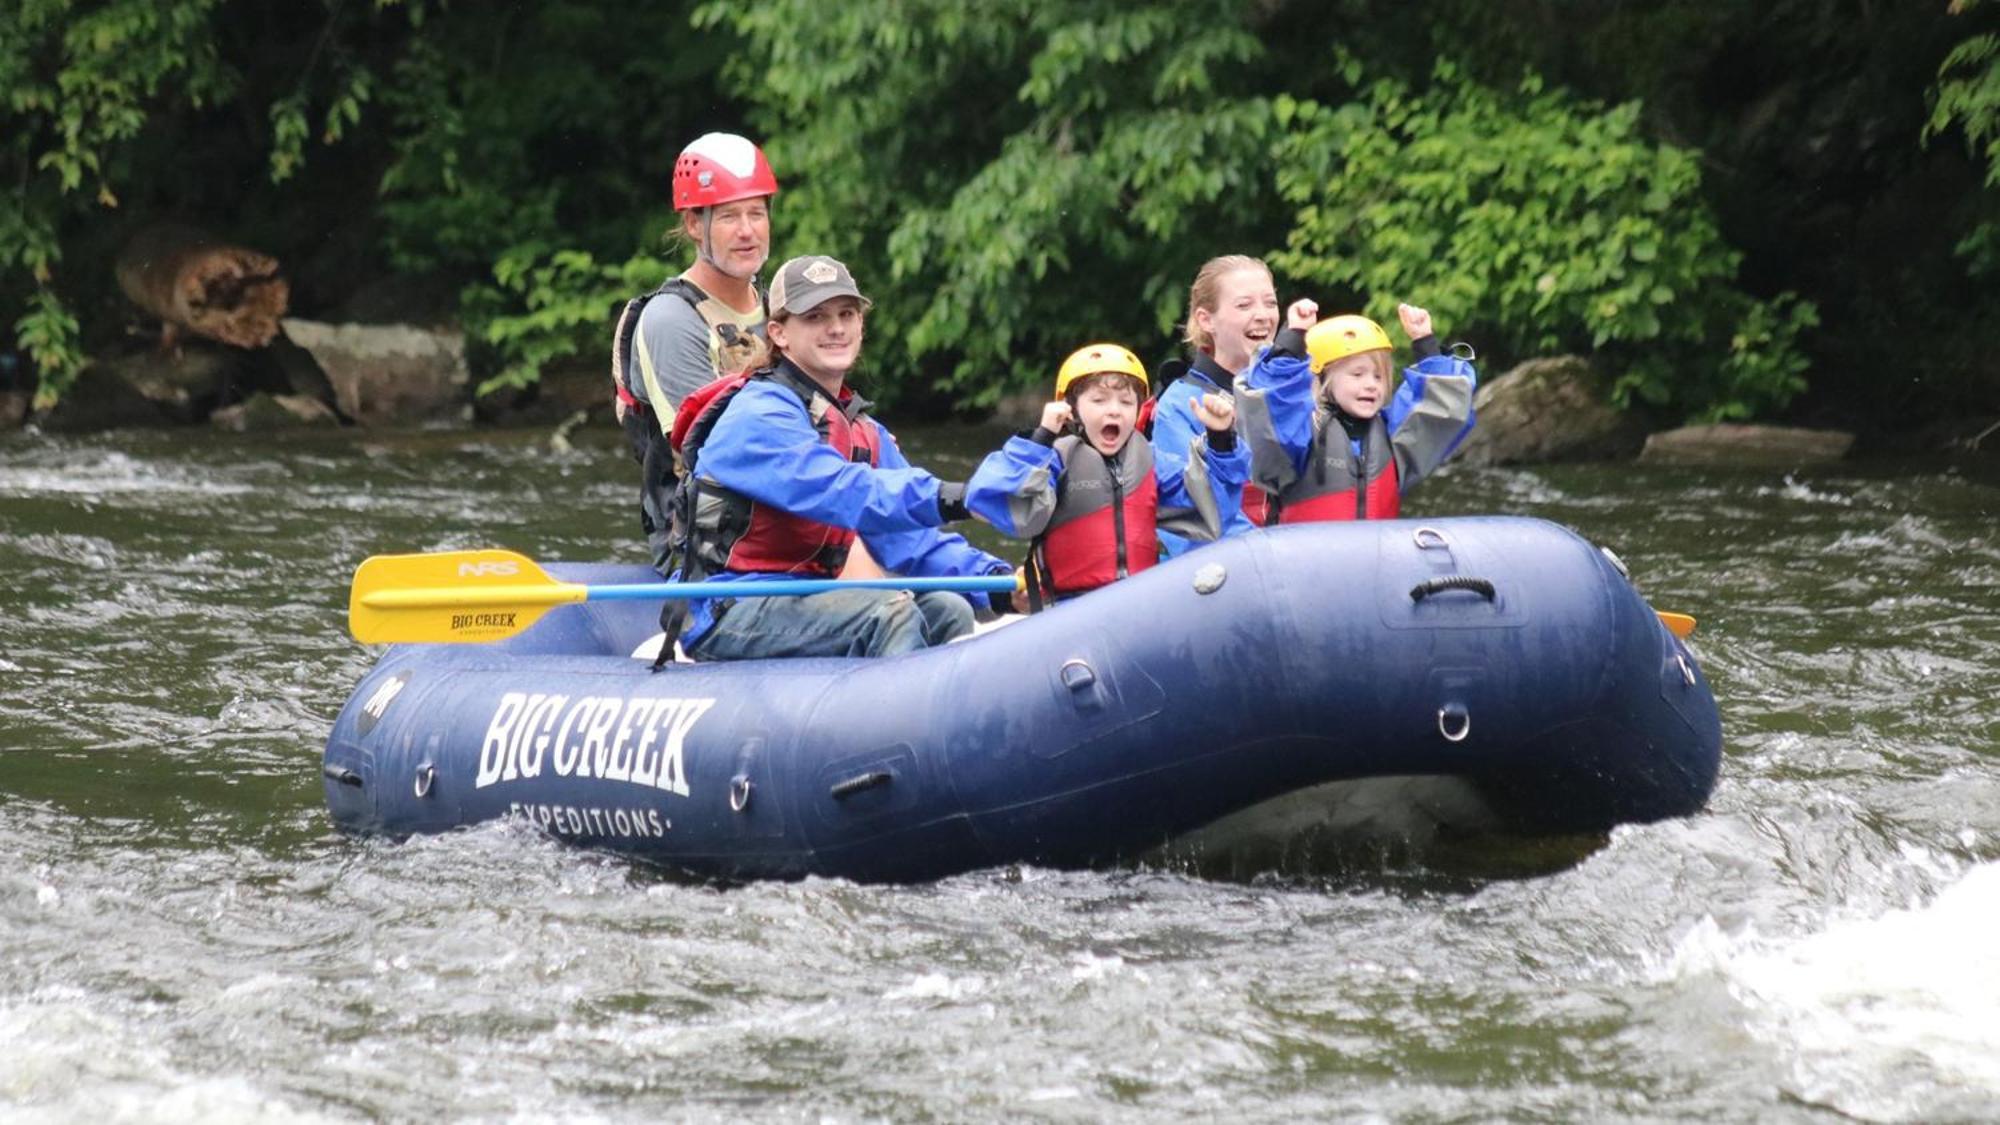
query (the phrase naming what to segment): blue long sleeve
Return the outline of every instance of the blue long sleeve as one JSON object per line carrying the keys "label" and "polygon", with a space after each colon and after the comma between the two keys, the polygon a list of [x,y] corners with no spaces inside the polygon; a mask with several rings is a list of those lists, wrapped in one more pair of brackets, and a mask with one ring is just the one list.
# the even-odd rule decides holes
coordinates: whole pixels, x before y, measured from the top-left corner
{"label": "blue long sleeve", "polygon": [[[1212,449],[1205,428],[1191,443],[1191,449],[1198,454],[1198,461],[1176,460],[1161,456],[1157,446],[1154,451],[1154,472],[1162,521],[1160,540],[1164,549],[1175,543],[1180,549],[1164,551],[1169,558],[1192,546],[1228,534],[1233,520],[1249,526],[1241,511],[1241,495],[1249,470],[1249,457],[1240,440],[1223,453]],[[1199,513],[1203,526],[1197,529],[1181,528],[1199,537],[1191,539],[1164,526],[1172,521],[1167,514],[1176,511]]]}
{"label": "blue long sleeve", "polygon": [[1212,392],[1206,380],[1190,371],[1164,389],[1155,405],[1151,436],[1155,458],[1173,463],[1177,470],[1183,470],[1191,458],[1194,441],[1206,432],[1192,412],[1192,405],[1202,394]]}
{"label": "blue long sleeve", "polygon": [[819,436],[799,399],[785,387],[753,379],[732,400],[700,452],[698,471],[702,477],[760,502],[798,516],[870,535],[937,527],[941,520],[938,504],[940,481],[929,472],[909,467],[898,452],[893,455],[895,466],[889,468],[891,442],[884,440],[883,469],[847,460]]}
{"label": "blue long sleeve", "polygon": [[[1169,384],[1156,403],[1152,436],[1156,464],[1169,472],[1183,475],[1196,456],[1207,456],[1212,453],[1204,439],[1207,432],[1192,411],[1192,404],[1203,394],[1228,389],[1215,387],[1194,371]],[[1229,476],[1232,483],[1224,484],[1222,477],[1212,475],[1220,521],[1219,537],[1251,531],[1254,526],[1242,510],[1242,494],[1250,463],[1241,438],[1232,453],[1222,455],[1232,467],[1240,460],[1244,471]],[[1160,539],[1165,556],[1174,557],[1208,539],[1191,539],[1164,528]],[[1169,503],[1163,490],[1162,504]]]}
{"label": "blue long sleeve", "polygon": [[[1012,564],[975,547],[959,535],[932,526],[903,531],[862,532],[862,538],[879,564],[888,570],[902,575],[943,577],[987,575],[1012,571]],[[877,422],[883,441],[878,472],[910,472],[928,474],[909,466],[892,434]],[[984,594],[967,594],[967,598],[977,606],[987,602]]]}
{"label": "blue long sleeve", "polygon": [[[856,531],[883,568],[908,576],[967,576],[1000,573],[1012,569],[1005,561],[977,549],[959,535],[939,531],[939,479],[908,464],[887,428],[875,423],[881,438],[880,467],[846,460],[820,437],[798,396],[780,386],[753,379],[732,399],[702,448],[696,472],[701,477],[757,501],[801,517]],[[691,600],[683,642],[692,645],[713,626],[713,599]],[[787,575],[725,572],[708,579],[750,584]],[[985,594],[966,594],[974,606],[986,605]]]}
{"label": "blue long sleeve", "polygon": [[1304,473],[1314,436],[1316,383],[1306,358],[1268,347],[1237,382],[1238,428],[1243,444],[1248,447],[1250,480],[1274,494]]}
{"label": "blue long sleeve", "polygon": [[1055,449],[1024,437],[1010,437],[1001,449],[986,456],[967,482],[966,507],[984,521],[1012,538],[1030,539],[1044,532],[1055,510],[1058,481],[1063,470],[1063,461]]}
{"label": "blue long sleeve", "polygon": [[1451,355],[1430,355],[1404,371],[1403,379],[1384,414],[1397,460],[1401,490],[1405,491],[1440,466],[1470,433],[1475,421],[1474,400],[1477,384],[1477,373],[1470,362]]}

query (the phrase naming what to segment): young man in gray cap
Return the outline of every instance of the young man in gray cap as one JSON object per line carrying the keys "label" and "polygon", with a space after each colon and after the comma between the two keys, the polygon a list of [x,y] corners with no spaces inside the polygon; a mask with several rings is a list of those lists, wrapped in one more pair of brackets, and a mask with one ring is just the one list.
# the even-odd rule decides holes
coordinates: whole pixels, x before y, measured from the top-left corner
{"label": "young man in gray cap", "polygon": [[742,596],[691,602],[681,641],[686,651],[700,661],[795,656],[883,656],[935,645],[971,630],[978,595],[847,589],[800,598],[755,596],[759,579],[836,576],[858,537],[879,565],[905,576],[972,576],[1009,573],[1012,565],[937,527],[965,515],[961,488],[906,463],[890,433],[867,414],[870,405],[845,383],[861,353],[868,302],[844,265],[817,254],[785,261],[772,281],[767,335],[776,359],[732,396],[716,417],[691,466],[692,516],[684,578],[742,582]]}

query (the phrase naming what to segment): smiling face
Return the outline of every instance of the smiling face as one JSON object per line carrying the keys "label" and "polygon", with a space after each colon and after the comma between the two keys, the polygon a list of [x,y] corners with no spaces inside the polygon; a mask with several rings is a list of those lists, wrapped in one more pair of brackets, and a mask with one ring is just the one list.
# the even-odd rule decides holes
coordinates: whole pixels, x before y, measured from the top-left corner
{"label": "smiling face", "polygon": [[687,236],[700,247],[706,232],[708,254],[723,273],[740,280],[752,279],[767,261],[770,248],[770,227],[768,199],[763,196],[723,204],[709,209],[705,219],[701,210],[683,211],[682,220]]}
{"label": "smiling face", "polygon": [[1192,314],[1197,336],[1204,334],[1211,340],[1211,350],[1218,364],[1232,373],[1240,373],[1247,368],[1258,350],[1270,342],[1279,324],[1280,310],[1271,275],[1260,267],[1246,267],[1229,271],[1218,278],[1214,308],[1197,307]]}
{"label": "smiling face", "polygon": [[1326,365],[1321,374],[1322,396],[1331,401],[1350,417],[1365,419],[1374,417],[1386,402],[1390,383],[1390,366],[1388,352],[1374,350],[1345,357]]}
{"label": "smiling face", "polygon": [[833,297],[804,312],[771,319],[766,328],[771,345],[832,394],[836,392],[858,360],[864,334],[865,314],[861,301],[853,296]]}
{"label": "smiling face", "polygon": [[1121,373],[1104,373],[1089,376],[1071,391],[1076,420],[1085,440],[1105,456],[1115,455],[1136,431],[1139,397],[1134,379]]}

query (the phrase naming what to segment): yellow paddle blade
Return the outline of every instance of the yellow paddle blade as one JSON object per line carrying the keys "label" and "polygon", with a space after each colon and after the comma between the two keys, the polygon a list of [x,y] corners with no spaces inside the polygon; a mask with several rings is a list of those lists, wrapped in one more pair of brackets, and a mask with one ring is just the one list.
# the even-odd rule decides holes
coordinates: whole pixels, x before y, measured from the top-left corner
{"label": "yellow paddle blade", "polygon": [[1685,639],[1695,631],[1697,624],[1696,619],[1689,615],[1665,611],[1656,611],[1659,618],[1671,633],[1679,638]]}
{"label": "yellow paddle blade", "polygon": [[585,600],[586,586],[556,581],[531,560],[513,551],[483,550],[369,557],[357,569],[350,594],[349,621],[351,634],[362,643],[454,643],[499,640],[523,631],[551,607]]}

